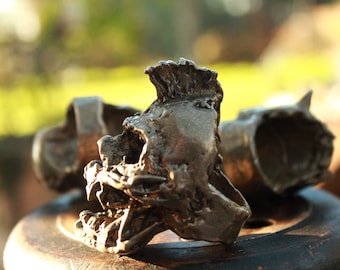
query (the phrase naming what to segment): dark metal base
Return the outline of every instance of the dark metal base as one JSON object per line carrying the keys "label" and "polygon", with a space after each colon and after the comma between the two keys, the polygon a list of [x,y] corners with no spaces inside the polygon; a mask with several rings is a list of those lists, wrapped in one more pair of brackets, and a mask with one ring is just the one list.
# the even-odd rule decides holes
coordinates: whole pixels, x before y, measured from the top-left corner
{"label": "dark metal base", "polygon": [[6,270],[27,268],[38,269],[161,269],[168,268],[191,269],[298,269],[340,269],[340,201],[324,191],[310,188],[301,192],[298,197],[288,198],[280,202],[273,202],[272,207],[268,204],[260,206],[261,211],[254,209],[254,217],[249,221],[241,232],[236,244],[229,247],[215,243],[187,241],[180,239],[171,232],[166,232],[157,236],[144,248],[139,252],[130,256],[120,256],[112,254],[102,253],[83,244],[74,238],[72,227],[80,210],[96,207],[84,201],[84,195],[79,192],[74,192],[61,197],[57,200],[42,207],[22,219],[13,230],[6,245],[4,255],[4,265]]}

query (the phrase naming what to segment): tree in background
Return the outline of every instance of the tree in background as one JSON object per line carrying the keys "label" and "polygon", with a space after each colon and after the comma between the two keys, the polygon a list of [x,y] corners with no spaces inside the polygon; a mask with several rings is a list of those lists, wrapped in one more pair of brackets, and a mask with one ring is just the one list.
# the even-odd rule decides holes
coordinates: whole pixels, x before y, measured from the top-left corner
{"label": "tree in background", "polygon": [[176,59],[180,56],[188,57],[205,64],[226,61],[253,61],[257,59],[270,40],[275,29],[288,15],[293,10],[327,1],[261,0],[213,0],[160,1],[152,0],[145,1],[129,0],[73,0],[55,1],[33,0],[3,0],[0,4],[0,26],[3,30],[0,34],[0,57],[2,61],[0,72],[0,80],[5,84],[20,83],[32,74],[49,81],[58,81],[58,72],[70,66],[111,68],[115,66],[140,64],[167,58]]}

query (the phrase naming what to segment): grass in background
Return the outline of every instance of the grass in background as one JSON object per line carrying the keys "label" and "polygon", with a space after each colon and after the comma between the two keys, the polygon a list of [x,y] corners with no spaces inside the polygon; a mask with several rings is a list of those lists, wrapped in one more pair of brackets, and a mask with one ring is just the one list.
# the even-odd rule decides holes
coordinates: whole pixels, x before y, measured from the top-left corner
{"label": "grass in background", "polygon": [[[74,97],[100,95],[106,103],[131,106],[143,110],[156,98],[156,90],[143,71],[145,67],[122,67],[110,70],[93,69],[89,70],[84,70],[77,68],[72,68],[64,71],[60,76],[60,85],[32,86],[20,86],[13,89],[0,89],[0,136],[14,135],[19,136],[33,134],[42,127],[53,125],[64,120],[66,109]],[[218,72],[218,78],[224,91],[224,98],[221,108],[221,120],[234,119],[237,115],[240,109],[262,105],[268,97],[277,92],[292,92],[302,96],[312,85],[324,85],[332,82],[334,75],[334,70],[330,60],[320,56],[310,56],[298,57],[277,61],[272,61],[266,64],[240,63],[233,64],[225,63],[214,65],[207,67]]]}

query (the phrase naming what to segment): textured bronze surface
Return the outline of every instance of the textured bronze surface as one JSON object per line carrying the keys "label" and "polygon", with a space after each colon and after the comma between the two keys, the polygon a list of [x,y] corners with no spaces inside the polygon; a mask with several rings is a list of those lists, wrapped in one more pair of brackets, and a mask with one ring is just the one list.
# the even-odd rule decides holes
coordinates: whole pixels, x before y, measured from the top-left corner
{"label": "textured bronze surface", "polygon": [[241,112],[236,120],[220,124],[220,134],[222,142],[222,150],[224,171],[230,180],[241,192],[247,200],[258,201],[270,195],[288,193],[309,185],[315,184],[326,179],[329,175],[328,167],[331,161],[334,137],[324,124],[312,115],[309,109],[312,92],[308,92],[297,104],[267,109],[259,107]]}
{"label": "textured bronze surface", "polygon": [[98,158],[98,153],[96,145],[96,141],[105,134],[117,135],[122,131],[121,124],[126,117],[134,114],[138,111],[132,108],[115,106],[103,103],[100,97],[83,97],[81,98],[75,98],[67,110],[66,121],[53,127],[40,130],[36,135],[34,139],[32,154],[36,173],[38,177],[42,182],[46,183],[49,188],[59,191],[64,191],[74,187],[85,187],[85,182],[82,175],[84,166],[90,161]]}
{"label": "textured bronze surface", "polygon": [[149,242],[155,234],[169,229],[183,238],[233,244],[242,226],[250,215],[249,206],[242,196],[230,183],[221,170],[221,161],[219,153],[220,141],[218,137],[219,109],[223,94],[221,87],[216,79],[217,73],[210,70],[197,68],[194,63],[185,59],[181,59],[178,63],[167,61],[146,70],[157,91],[157,98],[143,114],[126,118],[123,124],[123,133],[114,137],[106,135],[97,142],[101,159],[90,162],[85,169],[85,177],[87,181],[86,191],[89,200],[98,199],[104,212],[83,211],[76,225],[76,235],[87,244],[100,250],[113,253],[126,254],[135,252]]}

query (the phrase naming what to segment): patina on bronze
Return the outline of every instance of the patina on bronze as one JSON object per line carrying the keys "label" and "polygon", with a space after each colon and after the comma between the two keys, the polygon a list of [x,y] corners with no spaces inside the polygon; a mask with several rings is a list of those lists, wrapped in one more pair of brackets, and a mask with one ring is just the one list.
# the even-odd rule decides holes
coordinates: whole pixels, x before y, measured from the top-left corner
{"label": "patina on bronze", "polygon": [[121,124],[126,117],[135,114],[137,110],[127,107],[123,107],[105,104],[100,97],[94,96],[92,97],[84,97],[74,98],[67,110],[66,121],[50,128],[45,128],[39,131],[34,138],[32,154],[35,171],[39,179],[46,184],[51,189],[59,191],[65,191],[75,187],[79,187],[84,188],[85,182],[82,175],[84,166],[90,161],[94,159],[98,159],[98,153],[96,145],[97,140],[106,134],[116,135],[122,132]]}
{"label": "patina on bronze", "polygon": [[240,190],[247,200],[257,202],[267,196],[290,193],[308,185],[312,185],[327,179],[329,175],[328,168],[331,160],[333,148],[333,135],[322,122],[312,115],[309,108],[312,94],[310,90],[297,104],[272,108],[257,108],[241,111],[236,120],[228,122],[223,122],[220,126],[220,134],[222,142],[222,150],[224,171],[234,185]]}
{"label": "patina on bronze", "polygon": [[223,92],[217,80],[217,73],[207,69],[197,68],[193,62],[182,58],[178,63],[170,61],[160,62],[157,66],[148,68],[146,72],[157,89],[157,98],[143,114],[127,117],[123,124],[123,133],[116,136],[105,136],[98,141],[99,152],[101,160],[94,160],[86,166],[84,175],[87,181],[86,192],[89,200],[98,200],[103,208],[103,212],[82,211],[75,227],[76,235],[87,244],[101,251],[123,254],[129,254],[135,252],[148,243],[157,233],[170,229],[182,238],[233,244],[241,228],[252,212],[242,196],[230,183],[221,170],[222,162],[219,152],[220,142],[218,131],[220,108]]}

